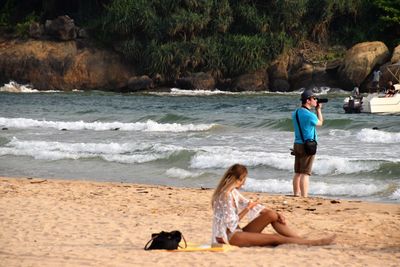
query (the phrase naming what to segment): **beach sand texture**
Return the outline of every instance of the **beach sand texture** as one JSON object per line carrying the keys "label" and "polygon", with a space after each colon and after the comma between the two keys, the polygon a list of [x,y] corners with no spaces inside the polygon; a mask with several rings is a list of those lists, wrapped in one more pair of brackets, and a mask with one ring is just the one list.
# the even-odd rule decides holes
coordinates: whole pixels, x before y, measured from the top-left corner
{"label": "beach sand texture", "polygon": [[[188,242],[204,244],[210,243],[212,213],[210,205],[211,189],[193,189],[123,183],[111,183],[84,181],[0,177],[0,266],[400,266],[400,205],[341,200],[336,201],[320,198],[294,198],[289,196],[244,192],[245,196],[252,199],[260,198],[260,202],[268,207],[282,211],[290,225],[302,235],[309,238],[315,238],[325,234],[338,234],[334,244],[328,246],[314,247],[295,245],[283,245],[276,247],[234,248],[225,252],[189,252],[175,253],[160,251],[144,251],[143,247],[154,232],[180,230]],[[274,232],[270,226],[264,232]]]}

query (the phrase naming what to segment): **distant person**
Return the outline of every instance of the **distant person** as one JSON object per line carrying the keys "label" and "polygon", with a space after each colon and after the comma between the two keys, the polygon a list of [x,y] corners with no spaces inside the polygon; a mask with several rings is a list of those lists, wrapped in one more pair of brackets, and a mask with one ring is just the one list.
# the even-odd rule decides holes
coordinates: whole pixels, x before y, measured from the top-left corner
{"label": "distant person", "polygon": [[372,86],[373,90],[376,90],[374,91],[379,92],[379,84],[380,78],[382,75],[381,71],[378,69],[376,69],[373,73],[373,77]]}
{"label": "distant person", "polygon": [[[293,183],[293,190],[294,196],[308,197],[309,177],[311,174],[315,155],[308,155],[305,151],[305,141],[311,139],[318,141],[316,126],[323,126],[322,104],[317,102],[317,99],[312,90],[305,90],[301,96],[302,106],[294,111],[292,114],[292,119],[295,132],[295,137],[293,149],[293,154],[295,155]],[[316,114],[310,110],[315,107]],[[300,130],[299,123],[301,127]]]}
{"label": "distant person", "polygon": [[360,96],[359,89],[358,87],[354,87],[354,89],[352,91],[352,95],[350,95],[354,98],[356,98]]}
{"label": "distant person", "polygon": [[387,90],[385,96],[386,97],[393,97],[395,95],[396,91],[395,87],[394,86],[392,81],[389,81],[388,84]]}
{"label": "distant person", "polygon": [[[213,217],[213,221],[212,244],[220,243],[233,245],[241,247],[258,246],[273,246],[290,243],[306,245],[326,245],[332,243],[336,235],[319,239],[310,240],[300,237],[295,231],[288,227],[285,217],[282,214],[247,199],[238,191],[246,181],[248,172],[246,167],[240,164],[233,164],[225,173],[214,192],[212,197]],[[272,234],[266,233],[261,233],[270,223],[277,233]],[[239,225],[240,220],[246,215],[250,221],[245,227],[241,228]]]}

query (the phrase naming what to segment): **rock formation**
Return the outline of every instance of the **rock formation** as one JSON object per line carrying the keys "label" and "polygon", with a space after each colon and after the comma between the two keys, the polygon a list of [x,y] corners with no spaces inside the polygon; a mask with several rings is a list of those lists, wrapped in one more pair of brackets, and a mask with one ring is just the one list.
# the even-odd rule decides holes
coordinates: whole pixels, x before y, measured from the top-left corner
{"label": "rock formation", "polygon": [[30,83],[34,88],[42,90],[62,90],[67,91],[75,89],[89,89],[116,90],[126,87],[130,77],[135,76],[133,68],[127,64],[116,54],[108,51],[94,48],[83,47],[79,47],[79,42],[73,41],[60,42],[31,40],[26,41],[10,40],[0,40],[0,81],[4,83],[13,80],[23,83]]}
{"label": "rock formation", "polygon": [[389,51],[387,47],[384,43],[377,41],[373,42],[366,42],[357,44],[347,51],[344,60],[343,65],[339,69],[339,76],[342,81],[351,88],[355,86],[360,86],[365,80],[372,70],[378,66],[384,64],[389,58]]}

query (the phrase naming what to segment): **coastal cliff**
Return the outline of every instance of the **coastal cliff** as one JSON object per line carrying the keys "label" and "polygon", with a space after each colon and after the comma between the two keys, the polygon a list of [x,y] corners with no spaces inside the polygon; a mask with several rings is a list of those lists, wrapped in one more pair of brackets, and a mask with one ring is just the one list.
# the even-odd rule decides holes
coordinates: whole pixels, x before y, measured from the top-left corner
{"label": "coastal cliff", "polygon": [[362,93],[370,88],[371,72],[379,67],[382,73],[382,87],[388,79],[386,65],[398,62],[399,30],[399,4],[391,1],[338,1],[333,4],[329,1],[322,1],[316,6],[314,1],[229,1],[190,1],[170,0],[167,5],[162,1],[95,0],[62,2],[56,1],[23,1],[7,0],[4,5],[0,5],[0,82],[6,83],[12,80],[23,84],[28,83],[40,90],[56,89],[66,91],[75,89],[86,90],[108,90],[126,92],[176,87],[188,89],[243,91],[290,91],[302,88],[326,86],[351,90],[357,85]]}
{"label": "coastal cliff", "polygon": [[247,73],[234,77],[214,78],[211,74],[189,73],[171,83],[165,83],[156,76],[144,75],[136,75],[135,67],[128,63],[117,53],[107,49],[98,48],[85,44],[80,40],[61,41],[49,40],[19,40],[13,39],[9,40],[3,39],[0,43],[0,82],[5,83],[12,80],[22,83],[29,83],[35,88],[41,90],[58,90],[69,91],[74,89],[83,90],[92,90],[133,91],[151,89],[157,90],[158,87],[169,86],[175,86],[185,89],[200,89],[211,90],[215,88],[233,91],[257,91],[261,90],[274,91],[291,91],[304,87],[321,86],[339,87],[350,91],[354,86],[358,86],[365,90],[370,86],[371,72],[375,69],[380,67],[383,74],[382,81],[383,85],[391,78],[385,66],[398,62],[400,45],[391,53],[383,42],[367,42],[358,44],[347,50],[342,59],[322,62],[314,62],[307,58],[301,50],[292,50],[290,54],[281,55],[266,68],[252,73]]}

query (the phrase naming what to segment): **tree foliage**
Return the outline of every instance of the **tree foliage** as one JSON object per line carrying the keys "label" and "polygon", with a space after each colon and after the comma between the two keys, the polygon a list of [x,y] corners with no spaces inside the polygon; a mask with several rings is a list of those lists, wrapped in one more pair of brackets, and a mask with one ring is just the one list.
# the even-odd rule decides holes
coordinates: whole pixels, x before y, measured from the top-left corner
{"label": "tree foliage", "polygon": [[377,31],[382,39],[389,43],[389,44],[396,45],[400,44],[400,1],[386,0],[372,0],[372,9],[378,10],[377,15],[378,13],[378,24]]}
{"label": "tree foliage", "polygon": [[35,21],[43,22],[61,15],[70,15],[80,27],[90,25],[94,30],[94,35],[99,41],[123,54],[127,60],[136,63],[142,73],[163,75],[168,81],[190,72],[203,71],[211,72],[214,76],[233,76],[263,68],[284,50],[300,44],[307,40],[328,46],[336,44],[350,46],[357,42],[373,40],[382,40],[392,48],[400,43],[400,1],[386,0],[210,0],[74,0],[67,1],[47,0],[5,0],[0,7],[0,29],[12,30],[20,35],[25,35],[30,22]]}

